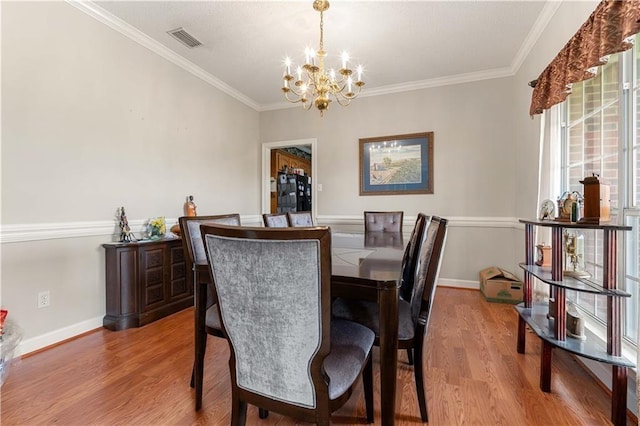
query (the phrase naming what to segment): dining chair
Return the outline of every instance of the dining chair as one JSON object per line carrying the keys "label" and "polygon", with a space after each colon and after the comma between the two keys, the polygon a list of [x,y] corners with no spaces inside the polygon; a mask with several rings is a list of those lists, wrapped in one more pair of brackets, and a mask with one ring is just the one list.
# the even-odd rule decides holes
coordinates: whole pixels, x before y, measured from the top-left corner
{"label": "dining chair", "polygon": [[377,231],[390,232],[402,232],[403,222],[403,211],[364,211],[364,224],[365,232]]}
{"label": "dining chair", "polygon": [[[446,219],[433,216],[426,227],[418,251],[410,300],[399,299],[398,314],[398,349],[405,349],[412,352],[415,359],[414,366],[414,373],[418,403],[422,422],[428,422],[427,402],[425,393],[423,365],[424,353],[424,342],[436,287],[446,239],[448,222]],[[376,333],[376,345],[379,344],[379,322],[378,308],[375,302],[361,301],[339,298],[333,303],[333,315],[337,318],[355,321],[368,327]]]}
{"label": "dining chair", "polygon": [[314,227],[311,211],[299,211],[297,212],[288,212],[287,215],[289,222],[289,226],[294,227]]}
{"label": "dining chair", "polygon": [[[190,386],[195,388],[195,409],[200,410],[202,403],[202,395],[204,360],[206,349],[206,339],[208,334],[218,337],[224,337],[221,329],[221,325],[216,306],[216,298],[209,272],[205,269],[206,273],[196,269],[197,265],[207,265],[205,250],[201,235],[200,228],[202,224],[218,223],[237,226],[241,225],[240,214],[225,214],[223,215],[195,216],[186,216],[178,218],[182,239],[183,249],[187,263],[193,272],[193,280],[195,291],[196,320],[195,335],[195,357]],[[201,284],[207,284],[206,294],[198,292]]]}
{"label": "dining chair", "polygon": [[413,289],[413,285],[418,257],[420,253],[420,247],[423,241],[425,229],[431,218],[423,213],[418,213],[415,224],[404,252],[401,270],[399,294],[400,298],[406,301],[410,301]]}
{"label": "dining chair", "polygon": [[230,348],[229,364],[232,388],[232,425],[245,425],[247,404],[251,404],[288,416],[322,425],[330,425],[330,414],[347,401],[360,374],[363,378],[367,421],[373,422],[373,387],[371,351],[375,336],[371,330],[357,323],[331,318],[331,235],[328,227],[315,227],[310,229],[233,227],[220,225],[203,225],[201,230],[216,291],[223,332],[227,337]]}
{"label": "dining chair", "polygon": [[263,214],[263,218],[264,226],[270,228],[285,228],[289,226],[288,218],[286,213],[279,213],[277,214]]}

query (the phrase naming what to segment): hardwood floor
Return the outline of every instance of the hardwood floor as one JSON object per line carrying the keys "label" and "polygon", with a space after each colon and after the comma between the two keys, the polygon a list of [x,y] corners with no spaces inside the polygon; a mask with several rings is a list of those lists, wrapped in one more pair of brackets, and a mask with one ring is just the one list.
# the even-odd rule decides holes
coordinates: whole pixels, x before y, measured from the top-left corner
{"label": "hardwood floor", "polygon": [[[113,332],[103,329],[25,358],[14,364],[1,391],[1,422],[3,426],[52,424],[75,425],[180,425],[196,424],[229,425],[230,419],[228,348],[224,339],[209,337],[205,365],[203,409],[199,412],[194,411],[194,392],[189,386],[193,357],[193,309],[188,309],[138,329]],[[610,397],[567,353],[554,350],[552,392],[548,394],[538,389],[540,343],[534,334],[527,335],[527,354],[521,355],[516,352],[516,314],[512,306],[486,303],[479,292],[439,287],[437,292],[427,338],[425,367],[430,425],[610,425]],[[412,367],[407,365],[405,351],[399,354],[398,391],[396,425],[421,424],[416,399]],[[364,399],[360,385],[349,402],[332,416],[333,424],[364,424]],[[271,413],[268,419],[260,420],[256,407],[249,407],[247,425],[299,425],[295,420]],[[375,376],[375,424],[380,424],[379,377]],[[378,350],[374,350],[374,370],[377,375]]]}

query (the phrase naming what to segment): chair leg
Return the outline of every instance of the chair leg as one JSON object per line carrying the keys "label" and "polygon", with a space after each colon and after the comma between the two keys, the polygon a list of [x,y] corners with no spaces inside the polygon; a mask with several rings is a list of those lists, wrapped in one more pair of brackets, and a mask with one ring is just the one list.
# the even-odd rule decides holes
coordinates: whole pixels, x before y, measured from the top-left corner
{"label": "chair leg", "polygon": [[203,380],[204,360],[206,351],[207,333],[205,332],[196,340],[200,340],[196,344],[196,352],[192,374],[191,386],[195,388],[195,408],[197,412],[202,406],[203,392]]}
{"label": "chair leg", "polygon": [[363,383],[365,400],[366,412],[366,417],[367,423],[373,423],[374,419],[374,408],[373,385],[373,365],[372,358],[371,353],[363,372]]}
{"label": "chair leg", "polygon": [[259,408],[259,418],[261,419],[265,419],[268,417],[269,413],[269,411],[268,410],[263,408]]}
{"label": "chair leg", "polygon": [[246,422],[247,403],[245,401],[241,401],[236,394],[236,392],[232,390],[232,413],[231,426],[245,426]]}
{"label": "chair leg", "polygon": [[406,349],[407,351],[408,363],[409,365],[413,365],[414,364],[413,353],[412,348],[408,348]]}
{"label": "chair leg", "polygon": [[414,372],[417,394],[419,408],[422,422],[428,422],[427,402],[424,385],[423,364],[423,339],[417,339],[415,348],[414,349],[415,358],[414,368]]}
{"label": "chair leg", "polygon": [[195,355],[194,366],[192,376],[192,382],[191,386],[195,388],[195,408],[197,412],[202,405],[204,359],[206,350],[207,337],[206,326],[206,308],[207,292],[208,286],[199,282],[197,274],[194,273],[195,293],[195,310],[194,314],[195,326]]}

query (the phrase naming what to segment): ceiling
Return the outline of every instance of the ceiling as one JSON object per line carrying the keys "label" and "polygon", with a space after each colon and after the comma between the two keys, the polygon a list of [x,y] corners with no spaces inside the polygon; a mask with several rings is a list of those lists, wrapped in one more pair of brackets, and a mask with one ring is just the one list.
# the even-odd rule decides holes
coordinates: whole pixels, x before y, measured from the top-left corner
{"label": "ceiling", "polygon": [[[324,14],[324,40],[328,67],[338,67],[342,51],[347,50],[352,58],[352,67],[362,64],[364,69],[363,79],[366,83],[360,96],[368,96],[511,75],[515,73],[558,5],[557,1],[359,1],[335,0]],[[287,107],[281,91],[284,59],[288,55],[296,66],[304,59],[304,47],[318,48],[319,40],[319,13],[312,9],[312,0],[295,1],[98,1],[91,3],[77,2],[73,4],[259,111]],[[188,48],[166,33],[179,27],[183,28],[202,43],[198,48]]]}

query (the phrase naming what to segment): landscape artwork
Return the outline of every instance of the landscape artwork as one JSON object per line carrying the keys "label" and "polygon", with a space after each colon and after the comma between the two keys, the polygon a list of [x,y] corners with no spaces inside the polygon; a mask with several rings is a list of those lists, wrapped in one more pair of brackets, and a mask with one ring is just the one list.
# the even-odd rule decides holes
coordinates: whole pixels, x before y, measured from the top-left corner
{"label": "landscape artwork", "polygon": [[433,194],[433,132],[422,133],[360,139],[360,195],[422,194]]}

